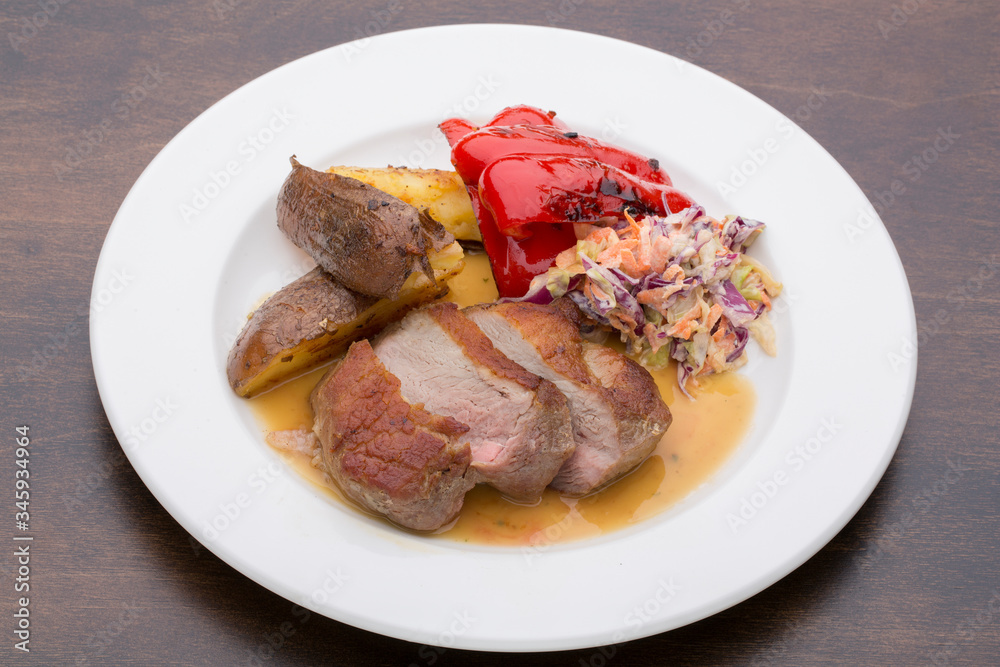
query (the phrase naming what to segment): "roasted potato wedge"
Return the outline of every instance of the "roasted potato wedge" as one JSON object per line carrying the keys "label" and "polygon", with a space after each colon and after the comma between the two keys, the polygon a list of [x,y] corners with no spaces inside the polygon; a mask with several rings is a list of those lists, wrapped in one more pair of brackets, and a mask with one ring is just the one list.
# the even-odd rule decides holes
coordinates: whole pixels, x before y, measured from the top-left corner
{"label": "roasted potato wedge", "polygon": [[431,281],[424,273],[414,272],[409,275],[394,299],[371,297],[349,290],[319,267],[275,293],[253,313],[230,352],[227,363],[227,377],[234,391],[241,396],[249,398],[316,367],[346,351],[351,342],[374,334],[390,323],[401,318],[411,309],[429,302],[447,293],[447,282],[464,268],[463,251],[456,241],[440,250],[427,253],[436,281]]}
{"label": "roasted potato wedge", "polygon": [[418,208],[426,208],[430,216],[441,224],[458,240],[482,242],[481,236],[465,186],[456,172],[433,169],[410,169],[403,167],[365,168],[346,166],[329,167],[328,172],[352,178],[372,186]]}
{"label": "roasted potato wedge", "polygon": [[427,253],[453,242],[454,238],[424,211],[359,180],[333,173],[318,171],[299,163],[294,156],[290,160],[293,167],[278,194],[276,211],[278,227],[294,244],[306,252],[327,272],[352,291],[380,298],[395,299],[411,272],[423,272],[430,279],[434,273],[428,262]]}

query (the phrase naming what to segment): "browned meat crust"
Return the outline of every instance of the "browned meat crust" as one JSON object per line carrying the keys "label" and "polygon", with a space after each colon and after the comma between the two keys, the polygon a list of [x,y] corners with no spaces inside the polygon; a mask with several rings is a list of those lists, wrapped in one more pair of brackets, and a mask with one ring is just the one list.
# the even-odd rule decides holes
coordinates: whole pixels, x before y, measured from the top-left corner
{"label": "browned meat crust", "polygon": [[[649,373],[636,362],[613,349],[597,344],[584,342],[584,359],[591,371],[603,388],[611,406],[617,428],[609,436],[610,449],[602,452],[602,456],[587,456],[587,452],[570,459],[553,482],[552,487],[570,495],[584,495],[617,479],[637,466],[653,452],[673,420],[669,409],[660,397],[654,381]],[[614,455],[607,459],[608,450]]]}
{"label": "browned meat crust", "polygon": [[469,314],[475,322],[477,311],[493,312],[514,323],[524,340],[534,348],[548,366],[559,375],[575,382],[590,383],[593,379],[588,368],[584,362],[582,348],[583,341],[576,326],[559,311],[549,307],[535,304],[519,302],[508,302],[475,306],[467,310]]}
{"label": "browned meat crust", "polygon": [[529,372],[499,351],[474,323],[458,310],[457,305],[453,303],[439,303],[425,309],[449,335],[455,342],[462,346],[467,356],[475,363],[485,367],[498,376],[516,382],[524,388],[532,391],[537,390],[541,382],[541,378]]}
{"label": "browned meat crust", "polygon": [[572,318],[573,309],[527,303],[511,302],[478,306],[468,309],[468,315],[491,339],[499,349],[532,372],[553,382],[568,397],[577,447],[551,484],[557,490],[572,495],[585,495],[618,478],[643,461],[654,449],[672,419],[650,374],[636,363],[615,350],[583,341]]}
{"label": "browned meat crust", "polygon": [[403,395],[412,402],[420,402],[435,413],[452,416],[469,425],[473,454],[472,466],[479,480],[490,484],[508,496],[526,502],[536,501],[575,447],[567,401],[554,385],[528,372],[495,349],[489,339],[451,303],[442,303],[412,312],[399,323],[387,329],[374,345],[375,352],[390,371],[401,379]]}
{"label": "browned meat crust", "polygon": [[314,429],[322,444],[322,459],[327,471],[345,493],[355,501],[405,527],[417,530],[433,530],[450,521],[460,510],[466,492],[475,484],[466,475],[471,459],[470,445],[463,436],[469,428],[455,419],[430,413],[418,405],[409,405],[400,394],[400,382],[380,362],[367,341],[359,341],[351,346],[346,357],[320,381],[311,398],[316,417]]}
{"label": "browned meat crust", "polygon": [[620,420],[632,422],[636,424],[657,424],[663,428],[656,429],[661,433],[666,431],[672,420],[669,409],[659,396],[659,391],[650,373],[634,360],[603,345],[584,342],[584,357],[591,370],[611,396],[615,416]]}

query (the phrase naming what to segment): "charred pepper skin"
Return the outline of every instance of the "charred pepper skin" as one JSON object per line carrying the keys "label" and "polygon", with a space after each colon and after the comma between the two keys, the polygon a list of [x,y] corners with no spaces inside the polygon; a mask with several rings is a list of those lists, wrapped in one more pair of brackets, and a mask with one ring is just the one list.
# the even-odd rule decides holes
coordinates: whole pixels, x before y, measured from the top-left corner
{"label": "charred pepper skin", "polygon": [[483,204],[492,215],[500,232],[521,239],[531,236],[538,227],[535,223],[595,223],[608,216],[622,219],[626,210],[630,210],[632,215],[663,215],[689,207],[694,203],[687,195],[671,186],[646,181],[594,159],[563,156],[532,156],[514,155],[495,160],[484,169],[479,182],[479,194]]}
{"label": "charred pepper skin", "polygon": [[502,109],[490,122],[480,128],[461,118],[449,119],[439,125],[452,149],[451,160],[467,188],[501,297],[520,297],[526,293],[534,276],[544,273],[554,262],[557,255],[577,241],[572,223],[591,223],[610,216],[622,218],[625,212],[662,215],[693,205],[692,199],[675,188],[658,161],[571,131],[555,114],[526,104]]}
{"label": "charred pepper skin", "polygon": [[552,126],[517,125],[513,126],[486,126],[466,135],[455,144],[452,151],[452,162],[465,184],[477,184],[482,173],[488,164],[500,158],[512,155],[554,156],[559,155],[594,159],[619,169],[649,182],[672,185],[669,175],[661,168],[658,161],[577,133]]}
{"label": "charred pepper skin", "polygon": [[[520,125],[533,125],[550,126],[567,130],[567,126],[561,120],[557,119],[555,111],[547,111],[528,105],[518,105],[503,109],[482,127]],[[450,118],[439,124],[439,128],[447,139],[449,146],[453,148],[458,141],[480,128],[461,118]]]}

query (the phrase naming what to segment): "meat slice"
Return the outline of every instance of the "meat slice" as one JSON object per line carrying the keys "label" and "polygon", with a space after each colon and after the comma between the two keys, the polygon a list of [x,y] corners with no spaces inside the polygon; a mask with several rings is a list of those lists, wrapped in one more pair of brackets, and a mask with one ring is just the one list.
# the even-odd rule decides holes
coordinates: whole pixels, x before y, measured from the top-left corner
{"label": "meat slice", "polygon": [[671,422],[670,411],[661,399],[652,377],[640,366],[615,350],[583,341],[575,323],[559,308],[528,303],[512,302],[472,307],[465,312],[503,353],[530,371],[554,383],[569,400],[576,450],[552,482],[553,488],[571,495],[584,495],[620,477],[648,457]]}
{"label": "meat slice", "polygon": [[315,416],[314,430],[322,446],[321,461],[327,472],[346,495],[363,506],[388,518],[401,526],[417,530],[431,530],[441,527],[457,515],[463,503],[465,494],[475,483],[468,473],[471,451],[466,434],[469,428],[455,419],[431,413],[419,406],[408,403],[400,394],[400,381],[382,365],[366,339],[353,344],[342,362],[323,377],[312,394],[311,400]]}
{"label": "meat slice", "polygon": [[583,341],[583,360],[605,391],[614,415],[615,428],[609,431],[602,446],[583,449],[581,456],[570,459],[553,481],[552,487],[569,494],[583,495],[616,479],[636,467],[651,454],[671,423],[672,417],[668,407],[662,400],[652,376],[640,365],[620,352],[600,344]]}
{"label": "meat slice", "polygon": [[403,320],[386,330],[373,346],[376,354],[388,370],[401,380],[401,394],[412,403],[421,403],[431,412],[452,417],[469,426],[472,451],[472,467],[479,481],[487,482],[511,498],[523,501],[535,501],[575,449],[567,400],[553,384],[527,371],[497,350],[486,336],[451,303],[440,303],[408,314]]}

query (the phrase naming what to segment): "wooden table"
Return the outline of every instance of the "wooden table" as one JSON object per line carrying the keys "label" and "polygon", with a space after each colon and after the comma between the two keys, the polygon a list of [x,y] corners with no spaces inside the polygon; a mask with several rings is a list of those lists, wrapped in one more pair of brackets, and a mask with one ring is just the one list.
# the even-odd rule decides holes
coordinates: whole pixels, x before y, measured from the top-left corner
{"label": "wooden table", "polygon": [[[3,613],[0,664],[75,665],[355,665],[509,664],[510,655],[437,650],[369,633],[314,614],[303,624],[289,602],[254,583],[199,546],[160,506],[124,458],[98,398],[89,352],[87,318],[93,272],[109,224],[138,175],[163,146],[194,117],[242,84],[300,56],[369,34],[445,23],[519,22],[591,31],[678,55],[742,86],[793,118],[841,163],[879,209],[909,277],[921,334],[918,377],[912,412],[894,460],[870,500],[831,543],[791,575],[742,604],[685,628],[611,648],[517,656],[517,662],[534,665],[747,664],[996,664],[1000,659],[1000,458],[997,454],[1000,233],[998,214],[1000,23],[996,4],[988,0],[800,3],[714,0],[696,3],[613,3],[578,0],[496,3],[489,10],[453,2],[433,2],[424,10],[403,0],[342,3],[231,0],[167,2],[3,2],[0,52],[2,277],[3,361],[0,389],[6,485],[14,486],[15,426],[30,425],[31,467],[30,654],[14,649],[17,562],[10,542],[0,558]],[[876,284],[871,295],[845,294],[841,308],[855,323],[844,331],[845,352],[879,327]]]}

